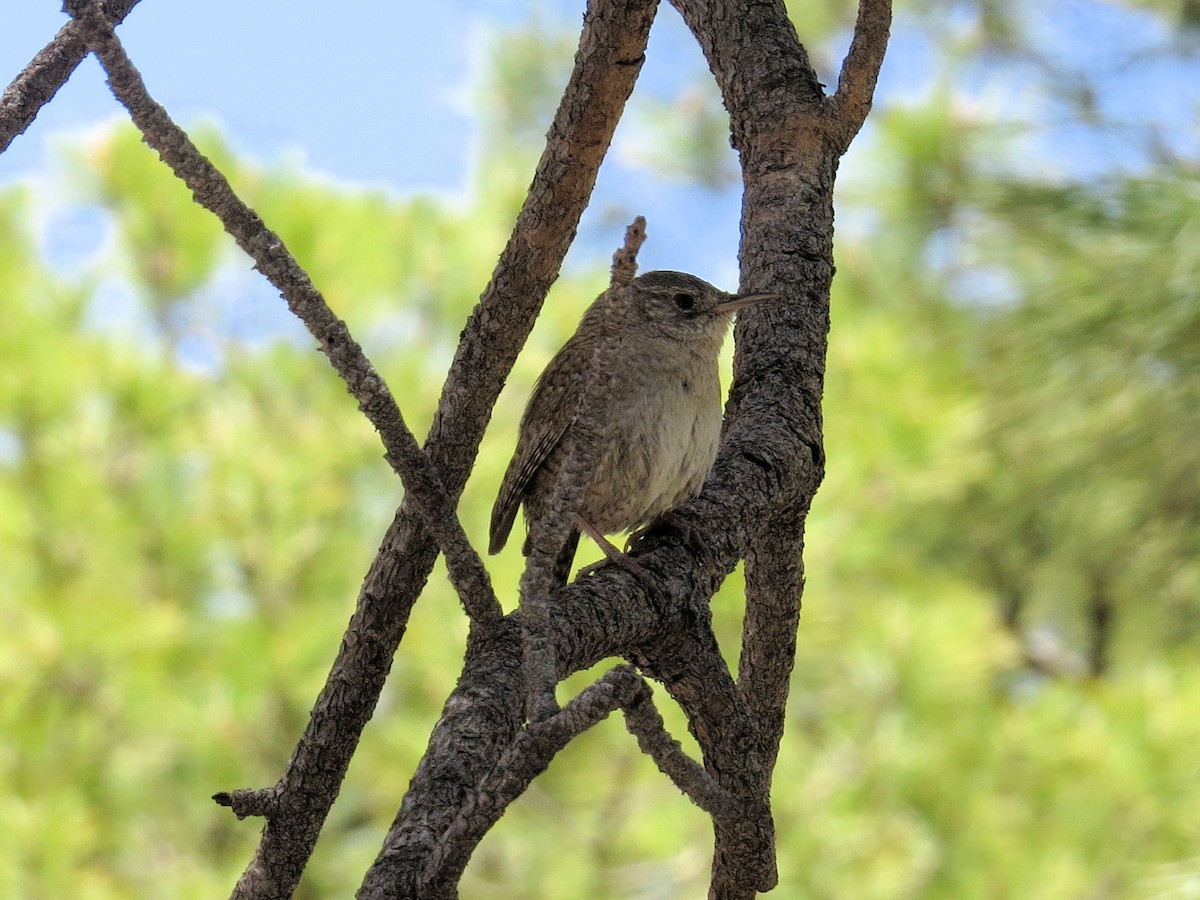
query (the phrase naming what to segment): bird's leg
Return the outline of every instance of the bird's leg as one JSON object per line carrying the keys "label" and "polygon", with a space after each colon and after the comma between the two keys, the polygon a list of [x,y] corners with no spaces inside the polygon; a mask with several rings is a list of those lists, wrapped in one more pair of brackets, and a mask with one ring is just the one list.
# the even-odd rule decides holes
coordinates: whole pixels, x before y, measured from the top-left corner
{"label": "bird's leg", "polygon": [[581,515],[576,514],[573,519],[575,526],[583,533],[588,535],[600,548],[609,560],[616,562],[626,554],[613,544]]}
{"label": "bird's leg", "polygon": [[711,544],[706,534],[691,522],[679,516],[671,510],[667,510],[659,515],[651,522],[631,534],[626,546],[627,551],[636,547],[653,528],[664,527],[677,531],[684,539],[685,543],[701,550],[710,560],[714,554]]}
{"label": "bird's leg", "polygon": [[[607,561],[618,565],[635,575],[648,575],[647,570],[613,544],[601,533],[585,519],[577,513],[573,520],[575,525],[582,533],[586,534],[598,545],[605,555]],[[606,561],[599,561],[583,568],[578,572],[580,576],[593,574]]]}

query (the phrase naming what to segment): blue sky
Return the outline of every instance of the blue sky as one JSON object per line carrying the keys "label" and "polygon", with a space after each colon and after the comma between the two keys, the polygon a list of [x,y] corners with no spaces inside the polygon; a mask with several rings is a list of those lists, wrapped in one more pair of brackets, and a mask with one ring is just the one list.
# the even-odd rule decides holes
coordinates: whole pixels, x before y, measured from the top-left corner
{"label": "blue sky", "polygon": [[[468,181],[475,137],[462,95],[479,63],[485,28],[516,23],[535,13],[548,22],[577,28],[583,0],[452,0],[416,5],[370,0],[339,4],[232,0],[142,0],[119,32],[155,97],[183,124],[214,116],[238,150],[265,162],[298,153],[309,168],[342,182],[385,186],[399,193],[419,190],[460,191]],[[1159,124],[1175,150],[1196,156],[1200,71],[1194,60],[1161,52],[1167,34],[1157,18],[1115,4],[1080,0],[1016,0],[1019,14],[1065,72],[1078,74],[1100,88],[1105,112],[1127,121],[1133,131]],[[630,159],[630,125],[623,124],[581,231],[582,245],[572,256],[602,260],[619,239],[621,218],[640,211],[650,219],[650,239],[643,252],[643,267],[687,268],[728,288],[736,278],[738,190],[706,191],[660,176]],[[1083,177],[1139,163],[1126,134],[1105,134],[1071,125],[1038,86],[1046,74],[1027,64],[981,60],[960,90],[963,107],[1033,127],[1019,150],[1023,171]],[[62,136],[124,115],[104,86],[98,65],[90,59],[0,159],[0,183],[50,170],[51,148]],[[639,89],[669,98],[704,66],[701,55],[672,8],[662,4]],[[938,68],[929,37],[903,21],[894,34],[876,108],[918,101],[929,90]],[[10,0],[0,38],[0,81],[11,79],[66,20],[59,0]],[[866,175],[868,138],[859,140],[840,168],[843,183]],[[971,28],[972,12],[951,9],[936,28]]]}
{"label": "blue sky", "polygon": [[[299,154],[306,167],[348,184],[383,185],[399,193],[417,190],[460,191],[469,179],[475,137],[463,94],[481,60],[487,27],[524,21],[532,7],[546,21],[577,29],[581,7],[567,1],[533,7],[520,0],[452,0],[413,7],[377,0],[343,4],[249,3],[239,0],[143,0],[118,31],[154,96],[183,124],[214,117],[239,151],[265,162]],[[621,236],[613,217],[640,212],[649,217],[651,239],[643,253],[643,267],[687,268],[731,288],[736,285],[737,192],[716,194],[655,177],[642,167],[620,164],[620,152],[612,154],[580,234],[586,246],[572,255],[597,254],[602,261]],[[25,133],[0,158],[0,182],[47,172],[56,141],[124,115],[104,84],[98,64],[89,58]],[[22,0],[17,10],[5,13],[9,26],[0,36],[0,80],[13,77],[66,20],[58,0]],[[643,90],[668,93],[703,65],[702,56],[673,10],[665,3],[655,27],[655,46],[643,75]]]}
{"label": "blue sky", "polygon": [[[350,179],[410,186],[454,187],[465,165],[466,118],[452,102],[448,90],[463,84],[476,23],[488,18],[508,18],[519,6],[513,3],[452,0],[422,5],[416,16],[406,4],[369,0],[341,4],[244,2],[239,0],[146,0],[134,9],[119,34],[157,99],[181,122],[213,114],[229,129],[239,147],[267,159],[300,147],[313,167]],[[24,136],[0,160],[0,179],[39,165],[52,132],[106,120],[120,113],[103,83],[98,65],[90,58]],[[0,36],[0,78],[10,79],[66,20],[57,0],[19,0],[16,10],[5,10],[6,27]]]}

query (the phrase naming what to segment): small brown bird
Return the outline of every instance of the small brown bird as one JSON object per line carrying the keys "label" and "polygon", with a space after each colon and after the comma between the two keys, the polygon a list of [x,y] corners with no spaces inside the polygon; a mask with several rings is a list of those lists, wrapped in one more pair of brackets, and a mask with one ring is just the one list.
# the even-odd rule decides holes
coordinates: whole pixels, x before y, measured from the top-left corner
{"label": "small brown bird", "polygon": [[[599,448],[595,469],[580,491],[573,530],[555,565],[555,578],[563,584],[569,575],[581,528],[597,539],[610,557],[614,550],[602,536],[642,527],[699,490],[716,457],[722,417],[717,359],[734,310],[780,296],[771,292],[733,296],[694,276],[672,271],[651,271],[636,278],[624,289],[626,304],[618,325],[623,333],[616,379],[600,413],[606,418],[605,445]],[[576,332],[556,354],[538,380],[522,418],[516,451],[505,475],[491,515],[489,552],[495,554],[505,545],[521,504],[529,527],[547,514],[558,473],[571,449],[569,439],[597,346],[606,338],[613,295],[605,291],[586,311]],[[531,552],[527,536],[522,552]]]}

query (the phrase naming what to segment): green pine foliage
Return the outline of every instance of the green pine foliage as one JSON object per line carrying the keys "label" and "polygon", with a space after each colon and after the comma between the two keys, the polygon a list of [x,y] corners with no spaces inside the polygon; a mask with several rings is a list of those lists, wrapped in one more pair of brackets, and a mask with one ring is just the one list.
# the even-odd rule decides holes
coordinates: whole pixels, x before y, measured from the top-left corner
{"label": "green pine foliage", "polygon": [[[868,222],[840,236],[826,396],[827,477],[809,521],[806,592],[788,722],[774,784],[781,898],[957,898],[1196,897],[1200,868],[1200,669],[1196,668],[1200,543],[1200,313],[1195,173],[1175,166],[1086,186],[997,177],[993,159],[979,165],[980,130],[936,90],[923,105],[878,116],[876,183],[845,195]],[[0,193],[0,733],[0,897],[197,898],[226,894],[251,854],[259,828],[213,805],[213,792],[273,783],[304,726],[375,548],[402,494],[375,436],[309,339],[224,235],[125,126],[65,155],[66,205],[28,187]],[[378,364],[418,434],[429,423],[457,335],[505,240],[528,173],[527,134],[491,141],[465,200],[396,196],[325,183],[286,166],[264,169],[241,162],[211,127],[197,139],[290,247]],[[481,844],[462,883],[463,897],[680,898],[705,895],[711,843],[708,821],[657,772],[614,717],[569,746]],[[417,607],[388,684],[299,892],[304,898],[347,897],[374,856],[460,665],[467,625],[440,569]],[[590,273],[564,275],[504,391],[460,510],[479,545],[531,383],[603,282],[604,259]],[[1109,672],[1102,680],[1030,666],[1030,641],[1044,628],[1077,654],[1086,653],[1089,595],[1100,577],[1116,608]],[[86,211],[101,237],[83,262],[62,265],[47,221]],[[736,657],[740,575],[713,600],[717,628]],[[521,557],[514,546],[488,562],[504,604],[513,605]],[[542,97],[512,86],[549,69],[554,59],[521,59],[488,96]],[[711,146],[675,171],[717,185]],[[686,724],[659,692],[670,729],[688,745]],[[1014,594],[1025,602],[1016,628],[997,613]],[[986,303],[963,285],[983,273]],[[564,697],[588,682],[584,672],[561,688]]]}

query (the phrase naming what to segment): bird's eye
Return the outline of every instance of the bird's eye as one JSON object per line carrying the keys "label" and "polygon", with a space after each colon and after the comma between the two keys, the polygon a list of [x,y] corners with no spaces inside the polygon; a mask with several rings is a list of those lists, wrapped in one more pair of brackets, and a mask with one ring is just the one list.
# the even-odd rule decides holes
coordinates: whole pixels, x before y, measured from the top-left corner
{"label": "bird's eye", "polygon": [[683,292],[673,294],[672,300],[679,309],[685,311],[693,310],[696,301],[693,295]]}

